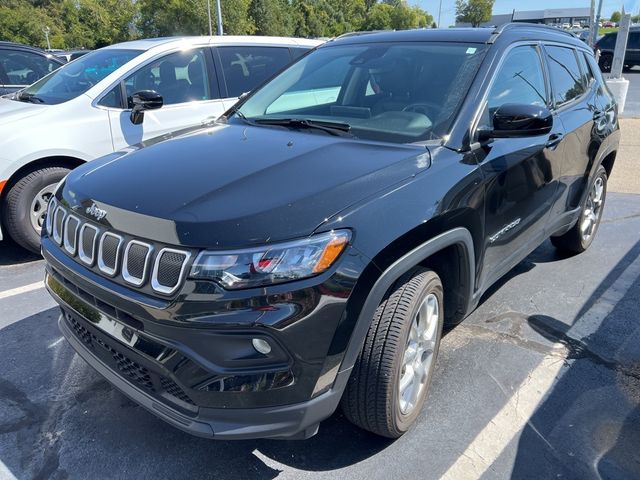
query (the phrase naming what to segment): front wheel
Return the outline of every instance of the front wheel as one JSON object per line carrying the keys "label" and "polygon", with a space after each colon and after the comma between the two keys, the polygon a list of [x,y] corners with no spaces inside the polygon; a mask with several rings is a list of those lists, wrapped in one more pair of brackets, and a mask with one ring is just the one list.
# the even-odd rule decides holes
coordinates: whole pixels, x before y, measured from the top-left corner
{"label": "front wheel", "polygon": [[6,228],[12,239],[21,246],[35,253],[40,253],[40,236],[49,200],[53,194],[56,186],[71,170],[61,167],[47,167],[32,171],[12,185],[5,198],[3,221]]}
{"label": "front wheel", "polygon": [[390,438],[398,438],[408,430],[421,411],[431,379],[441,339],[443,320],[443,288],[437,273],[424,268],[417,268],[397,281],[389,295],[376,310],[362,349],[357,360],[342,399],[342,408],[345,415],[351,422],[373,433]]}
{"label": "front wheel", "polygon": [[567,232],[560,236],[551,237],[551,242],[557,248],[572,253],[582,253],[590,246],[593,241],[600,224],[606,198],[607,182],[607,173],[603,166],[599,166],[591,185],[584,205],[579,218],[575,225]]}

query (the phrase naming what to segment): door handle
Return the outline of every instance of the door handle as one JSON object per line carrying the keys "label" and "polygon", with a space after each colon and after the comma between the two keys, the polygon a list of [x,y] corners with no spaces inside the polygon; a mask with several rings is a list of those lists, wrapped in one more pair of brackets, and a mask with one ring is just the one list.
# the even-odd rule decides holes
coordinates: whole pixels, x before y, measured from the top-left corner
{"label": "door handle", "polygon": [[553,148],[557,146],[561,141],[563,137],[563,133],[555,133],[550,135],[548,140],[545,146],[548,148]]}

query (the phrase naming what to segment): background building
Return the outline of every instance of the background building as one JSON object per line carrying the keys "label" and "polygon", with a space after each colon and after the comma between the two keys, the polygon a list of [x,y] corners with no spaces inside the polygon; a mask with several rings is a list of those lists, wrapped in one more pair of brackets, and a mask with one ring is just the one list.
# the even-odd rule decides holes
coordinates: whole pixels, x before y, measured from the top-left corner
{"label": "background building", "polygon": [[[539,23],[548,25],[561,26],[566,23],[572,26],[578,24],[587,28],[589,24],[590,9],[588,8],[566,8],[522,11],[514,11],[513,13],[493,15],[490,21],[480,25],[483,26],[499,26],[506,23],[512,22],[520,22]],[[464,23],[456,23],[457,27],[471,26],[470,24]]]}

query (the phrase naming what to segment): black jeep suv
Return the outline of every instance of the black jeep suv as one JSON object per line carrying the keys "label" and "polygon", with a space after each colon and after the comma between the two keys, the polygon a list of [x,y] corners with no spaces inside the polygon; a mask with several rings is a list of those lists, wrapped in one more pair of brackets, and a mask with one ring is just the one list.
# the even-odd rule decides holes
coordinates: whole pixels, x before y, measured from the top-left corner
{"label": "black jeep suv", "polygon": [[[596,233],[619,140],[617,110],[588,47],[570,34],[539,26],[520,24],[493,29],[425,30],[348,35],[317,48],[245,98],[215,123],[180,133],[135,151],[107,156],[71,172],[52,199],[42,239],[48,289],[61,306],[60,328],[79,355],[124,393],[168,423],[194,434],[221,439],[307,437],[341,404],[347,418],[369,431],[396,438],[408,429],[422,408],[436,360],[442,329],[460,322],[477,304],[484,291],[547,238],[562,249],[578,253],[588,248]],[[138,98],[135,115],[144,114],[145,98]]]}

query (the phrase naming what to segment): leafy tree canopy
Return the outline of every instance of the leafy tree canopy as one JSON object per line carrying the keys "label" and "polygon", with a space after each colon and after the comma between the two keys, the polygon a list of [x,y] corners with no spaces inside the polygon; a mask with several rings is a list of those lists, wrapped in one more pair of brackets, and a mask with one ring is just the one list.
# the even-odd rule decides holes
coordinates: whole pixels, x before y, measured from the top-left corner
{"label": "leafy tree canopy", "polygon": [[[0,5],[0,39],[47,47],[44,31],[46,27],[52,48],[98,48],[106,45],[139,38],[180,35],[204,35],[208,33],[207,0],[1,0]],[[421,28],[433,27],[433,17],[421,8],[409,5],[405,0],[221,0],[224,33],[239,35],[251,34],[310,37],[334,37],[350,31]],[[215,1],[211,0],[213,31],[217,25]]]}

